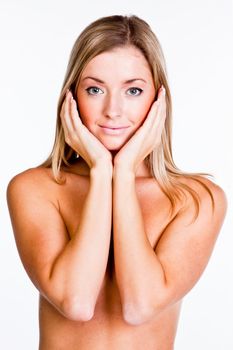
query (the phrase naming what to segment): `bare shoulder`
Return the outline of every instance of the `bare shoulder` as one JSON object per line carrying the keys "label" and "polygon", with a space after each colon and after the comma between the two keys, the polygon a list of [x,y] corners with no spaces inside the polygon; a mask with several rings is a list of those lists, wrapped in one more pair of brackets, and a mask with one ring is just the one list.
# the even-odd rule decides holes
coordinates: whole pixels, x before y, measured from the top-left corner
{"label": "bare shoulder", "polygon": [[[197,176],[195,180],[191,178],[183,177],[181,179],[182,183],[186,185],[198,195],[200,208],[200,212],[204,211],[205,215],[209,213],[213,207],[213,215],[218,216],[224,218],[227,210],[227,196],[225,192],[219,185],[207,178],[201,176]],[[184,210],[188,211],[194,209],[195,205],[190,193],[186,191],[187,196],[187,200],[185,203]]]}
{"label": "bare shoulder", "polygon": [[25,200],[30,200],[34,201],[36,199],[42,198],[56,204],[57,200],[57,196],[59,192],[59,186],[53,177],[52,170],[48,168],[38,167],[28,169],[14,176],[9,182],[7,189],[7,200],[9,205],[11,201],[21,201],[21,205]]}
{"label": "bare shoulder", "polygon": [[51,185],[53,183],[53,179],[51,174],[51,170],[49,169],[44,168],[40,167],[35,167],[37,168],[31,168],[24,171],[20,173],[15,175],[10,181],[8,185],[8,191],[14,188],[20,187],[27,191],[28,186],[33,187],[40,189],[41,189],[45,186]]}

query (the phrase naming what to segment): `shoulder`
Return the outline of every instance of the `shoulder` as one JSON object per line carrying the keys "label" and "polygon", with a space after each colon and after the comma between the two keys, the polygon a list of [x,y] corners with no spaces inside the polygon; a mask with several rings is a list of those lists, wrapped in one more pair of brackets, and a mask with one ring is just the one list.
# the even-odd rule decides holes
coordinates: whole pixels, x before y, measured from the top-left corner
{"label": "shoulder", "polygon": [[12,187],[14,185],[34,183],[43,183],[49,180],[53,180],[52,179],[51,169],[40,167],[36,167],[34,168],[30,168],[22,172],[15,175],[10,181],[8,185],[8,186]]}
{"label": "shoulder", "polygon": [[25,182],[32,181],[34,182],[38,180],[42,181],[46,178],[50,177],[50,175],[51,169],[40,167],[36,167],[34,168],[30,168],[21,172],[21,173],[16,174],[10,181],[9,184],[21,182]]}
{"label": "shoulder", "polygon": [[[228,204],[227,200],[227,196],[224,190],[219,185],[207,178],[202,176],[196,176],[195,180],[191,178],[183,177],[181,178],[181,182],[188,186],[198,197],[199,207],[199,221],[202,217],[203,221],[210,217],[214,221],[218,221],[222,222],[225,216],[227,209]],[[194,212],[196,206],[191,193],[186,190],[186,200],[181,210],[181,213],[186,213],[186,215],[190,214]]]}
{"label": "shoulder", "polygon": [[46,168],[40,167],[31,168],[24,171],[20,173],[15,175],[9,182],[7,188],[7,199],[12,198],[20,195],[20,198],[24,197],[33,196],[36,194],[43,193],[48,195],[52,193],[57,184],[53,178],[51,170]]}
{"label": "shoulder", "polygon": [[227,197],[225,191],[219,185],[207,178],[202,176],[196,176],[195,179],[184,177],[182,177],[181,181],[187,185],[193,190],[200,196],[200,200],[204,200],[211,197],[210,192],[213,196],[213,199],[220,204],[226,205],[227,203]]}
{"label": "shoulder", "polygon": [[68,195],[72,196],[79,190],[86,186],[86,182],[83,176],[80,176],[71,171],[70,172],[61,170],[61,183],[58,183],[55,179],[51,168],[47,168],[40,166],[39,167],[31,168],[24,171],[16,175],[9,181],[6,192],[7,198],[8,203],[14,201],[21,201],[21,204],[26,202],[31,203],[40,201],[52,202],[58,209],[60,206],[59,202],[63,202],[64,198]]}

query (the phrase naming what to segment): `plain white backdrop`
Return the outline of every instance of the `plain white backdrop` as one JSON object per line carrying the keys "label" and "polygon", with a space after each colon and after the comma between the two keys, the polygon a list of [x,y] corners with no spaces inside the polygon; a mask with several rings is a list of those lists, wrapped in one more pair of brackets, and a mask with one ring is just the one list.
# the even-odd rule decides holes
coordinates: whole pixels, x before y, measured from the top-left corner
{"label": "plain white backdrop", "polygon": [[20,349],[29,350],[38,349],[38,292],[29,279],[20,261],[15,244],[5,198],[6,187],[9,181],[15,174],[37,165],[47,157],[52,147],[55,130],[56,106],[72,45],[79,34],[89,23],[102,16],[117,14],[135,14],[147,21],[160,40],[166,59],[174,110],[173,135],[173,150],[175,163],[184,171],[199,171],[210,172],[215,176],[215,180],[226,192],[228,199],[228,212],[210,261],[203,275],[194,288],[184,299],[176,340],[176,350],[233,350],[232,320],[233,306],[233,240],[232,236],[233,154],[232,62],[233,21],[232,4],[229,0],[199,0],[109,1],[80,1],[74,0],[58,1],[0,0],[0,88],[1,102],[0,106],[1,128],[0,146],[2,163],[0,177],[1,182],[0,191],[1,238],[0,251],[0,325],[0,348],[6,350]]}

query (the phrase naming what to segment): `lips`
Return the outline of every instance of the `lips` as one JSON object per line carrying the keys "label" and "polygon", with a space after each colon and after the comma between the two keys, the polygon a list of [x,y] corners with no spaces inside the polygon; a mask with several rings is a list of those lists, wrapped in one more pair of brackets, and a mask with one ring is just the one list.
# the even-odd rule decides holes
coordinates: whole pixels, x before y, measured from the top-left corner
{"label": "lips", "polygon": [[115,136],[124,134],[125,132],[125,130],[130,126],[113,126],[115,127],[111,126],[112,127],[108,126],[100,126],[104,134],[109,135]]}
{"label": "lips", "polygon": [[128,128],[128,126],[113,126],[101,125],[102,128],[112,129],[115,130]]}

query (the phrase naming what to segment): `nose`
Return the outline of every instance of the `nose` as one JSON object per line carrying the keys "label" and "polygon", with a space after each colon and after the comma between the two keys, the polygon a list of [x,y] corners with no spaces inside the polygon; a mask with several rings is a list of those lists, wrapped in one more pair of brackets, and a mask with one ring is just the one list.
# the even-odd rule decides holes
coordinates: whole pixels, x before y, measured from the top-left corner
{"label": "nose", "polygon": [[123,101],[121,100],[121,96],[120,96],[117,94],[110,94],[106,96],[106,98],[104,106],[104,116],[112,119],[118,118],[122,116],[122,105]]}

